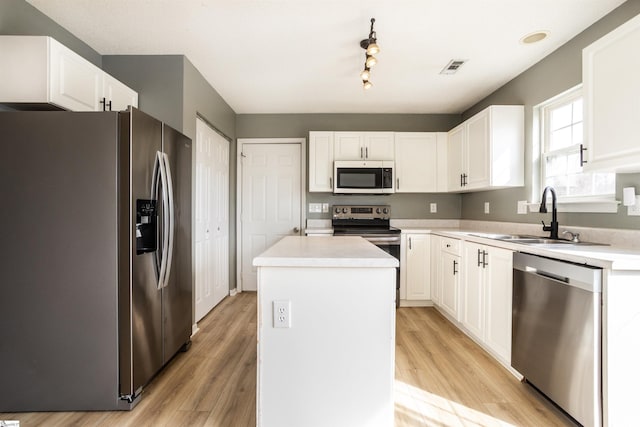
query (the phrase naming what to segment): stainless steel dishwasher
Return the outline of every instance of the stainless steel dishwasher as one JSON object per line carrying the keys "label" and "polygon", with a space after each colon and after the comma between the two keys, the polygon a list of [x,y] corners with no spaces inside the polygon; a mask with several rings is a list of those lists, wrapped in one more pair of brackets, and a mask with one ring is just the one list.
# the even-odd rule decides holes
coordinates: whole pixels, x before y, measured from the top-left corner
{"label": "stainless steel dishwasher", "polygon": [[553,401],[578,422],[586,427],[602,426],[601,353],[601,320],[602,270],[594,267],[570,263],[523,253],[515,253],[513,261],[512,364],[513,368],[522,374],[527,381]]}

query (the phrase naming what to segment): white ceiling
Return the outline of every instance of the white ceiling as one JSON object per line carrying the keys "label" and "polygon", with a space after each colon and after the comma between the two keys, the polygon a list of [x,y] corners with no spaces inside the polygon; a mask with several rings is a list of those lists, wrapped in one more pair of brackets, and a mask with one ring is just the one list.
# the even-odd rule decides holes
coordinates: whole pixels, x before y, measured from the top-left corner
{"label": "white ceiling", "polygon": [[[237,113],[460,113],[534,64],[619,5],[625,0],[188,0],[26,0],[102,54],[184,54]],[[364,92],[359,77],[364,61],[364,51],[358,43],[368,35],[371,17],[376,18],[375,27],[381,51],[377,56],[379,64],[372,69],[372,89]],[[518,42],[525,35],[538,30],[550,31],[550,37],[536,44],[524,45]],[[440,70],[452,59],[469,60],[455,75],[439,75]]]}

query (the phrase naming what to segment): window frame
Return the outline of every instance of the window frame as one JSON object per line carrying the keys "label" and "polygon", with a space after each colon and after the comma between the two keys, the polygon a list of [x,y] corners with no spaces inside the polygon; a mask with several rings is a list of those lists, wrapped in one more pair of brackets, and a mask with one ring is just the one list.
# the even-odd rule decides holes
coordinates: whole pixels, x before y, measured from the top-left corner
{"label": "window frame", "polygon": [[[532,200],[538,201],[530,204],[530,211],[537,212],[541,199],[541,195],[546,183],[546,159],[552,155],[559,155],[579,152],[580,148],[578,144],[555,150],[549,150],[550,138],[551,133],[550,124],[551,111],[574,102],[580,98],[584,98],[582,83],[536,105],[533,109],[533,159],[534,163],[532,184]],[[615,184],[611,193],[573,196],[558,196],[558,212],[583,212],[616,213],[619,202],[615,200]],[[594,172],[582,172],[592,174]]]}

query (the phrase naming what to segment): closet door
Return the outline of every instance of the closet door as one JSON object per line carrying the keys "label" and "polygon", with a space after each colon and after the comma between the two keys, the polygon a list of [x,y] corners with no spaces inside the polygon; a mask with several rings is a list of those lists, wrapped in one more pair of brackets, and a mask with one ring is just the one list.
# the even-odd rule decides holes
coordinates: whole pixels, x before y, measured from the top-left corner
{"label": "closet door", "polygon": [[229,153],[229,142],[201,119],[197,119],[196,129],[195,190],[195,321],[199,321],[229,293]]}

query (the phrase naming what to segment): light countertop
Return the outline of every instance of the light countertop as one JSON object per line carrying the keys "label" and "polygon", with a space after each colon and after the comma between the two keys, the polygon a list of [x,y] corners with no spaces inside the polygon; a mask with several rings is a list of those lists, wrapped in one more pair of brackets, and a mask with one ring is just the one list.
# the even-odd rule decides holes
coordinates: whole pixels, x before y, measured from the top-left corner
{"label": "light countertop", "polygon": [[398,267],[398,260],[361,237],[352,236],[308,237],[294,236],[289,236],[283,238],[253,260],[253,265],[259,267],[360,267],[375,268]]}

